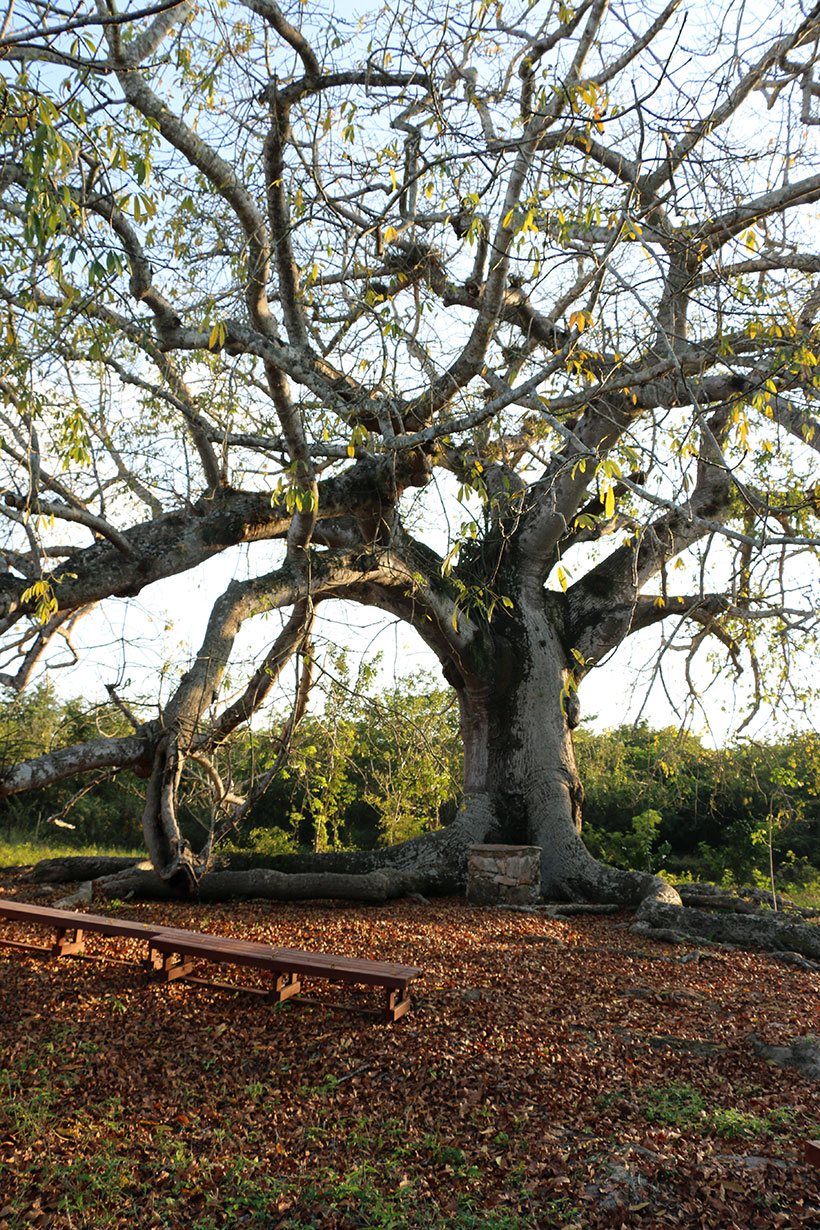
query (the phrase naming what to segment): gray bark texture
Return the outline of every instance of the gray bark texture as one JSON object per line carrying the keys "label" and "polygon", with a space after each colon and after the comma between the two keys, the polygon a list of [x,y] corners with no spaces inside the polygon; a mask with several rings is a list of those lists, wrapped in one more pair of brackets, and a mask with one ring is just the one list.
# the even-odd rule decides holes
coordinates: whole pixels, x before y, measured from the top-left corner
{"label": "gray bark texture", "polygon": [[644,903],[638,911],[637,922],[639,933],[651,936],[660,930],[679,934],[684,941],[698,939],[773,952],[795,952],[816,960],[820,959],[820,926],[795,922],[772,914],[768,916],[754,915],[714,914],[705,910],[687,907],[678,909],[662,903]]}
{"label": "gray bark texture", "polygon": [[67,856],[40,860],[32,869],[31,878],[38,884],[54,884],[87,881],[114,874],[139,865],[143,860],[135,858],[111,856]]}

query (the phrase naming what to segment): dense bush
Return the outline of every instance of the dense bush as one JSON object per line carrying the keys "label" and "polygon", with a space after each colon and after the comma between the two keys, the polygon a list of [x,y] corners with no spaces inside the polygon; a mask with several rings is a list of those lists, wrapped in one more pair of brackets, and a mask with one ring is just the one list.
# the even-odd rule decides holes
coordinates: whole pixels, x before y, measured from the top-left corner
{"label": "dense bush", "polygon": [[[695,736],[670,728],[657,731],[642,723],[597,735],[581,731],[577,740],[579,766],[586,793],[585,820],[593,849],[621,865],[638,866],[637,856],[657,870],[661,865],[672,871],[688,871],[712,879],[750,880],[768,871],[770,844],[775,865],[787,862],[796,874],[802,863],[820,865],[820,739],[813,731],[794,735],[782,743],[738,743],[724,749],[707,749]],[[647,854],[633,825],[649,811],[661,816]]]}
{"label": "dense bush", "polygon": [[[820,866],[820,738],[812,732],[795,735],[780,743],[740,743],[724,749],[708,749],[692,734],[640,724],[603,733],[577,732],[577,751],[585,792],[585,836],[594,853],[619,865],[716,879],[763,880],[772,861],[779,875],[794,880]],[[325,693],[323,713],[309,715],[298,728],[282,771],[231,838],[232,845],[271,854],[301,849],[365,848],[396,842],[447,822],[455,812],[461,787],[461,756],[454,694],[425,674],[402,680],[373,696],[375,666],[354,680],[342,655],[321,675]],[[144,782],[124,771],[89,787],[89,781],[67,781],[40,793],[0,802],[0,835],[13,830],[74,846],[90,844],[138,846]],[[108,705],[89,713],[78,700],[62,701],[45,685],[29,695],[0,703],[0,768],[95,733],[123,733],[124,718]],[[281,720],[272,714],[268,728],[248,731],[219,770],[239,790],[246,791],[276,757]],[[201,845],[213,814],[204,780],[189,783],[182,822],[194,845]]]}

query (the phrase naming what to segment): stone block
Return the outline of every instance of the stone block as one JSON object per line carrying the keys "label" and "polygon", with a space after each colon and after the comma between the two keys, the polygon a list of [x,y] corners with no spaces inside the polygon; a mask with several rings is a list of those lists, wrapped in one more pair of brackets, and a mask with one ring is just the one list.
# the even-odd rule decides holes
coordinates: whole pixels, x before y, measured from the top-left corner
{"label": "stone block", "polygon": [[541,850],[537,847],[523,847],[498,844],[473,847],[468,854],[467,900],[474,904],[486,905],[499,904],[523,905],[534,904],[540,899],[540,866]]}

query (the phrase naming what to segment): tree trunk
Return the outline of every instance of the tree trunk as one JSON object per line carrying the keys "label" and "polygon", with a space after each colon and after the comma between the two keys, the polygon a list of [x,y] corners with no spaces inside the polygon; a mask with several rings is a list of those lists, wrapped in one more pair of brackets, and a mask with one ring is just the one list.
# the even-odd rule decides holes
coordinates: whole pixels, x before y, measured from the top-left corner
{"label": "tree trunk", "polygon": [[465,788],[488,796],[497,819],[495,839],[540,847],[542,894],[552,900],[589,900],[636,904],[648,898],[680,906],[678,892],[654,875],[621,871],[601,864],[588,852],[581,838],[583,791],[575,760],[572,731],[579,721],[574,663],[556,624],[544,612],[543,592],[534,602],[520,601],[504,632],[493,635],[492,653],[484,657],[491,669],[471,672],[471,679],[452,677],[460,696],[465,756]]}
{"label": "tree trunk", "polygon": [[179,752],[176,735],[170,731],[160,739],[155,750],[153,768],[148,782],[142,821],[143,833],[147,851],[154,867],[171,890],[187,896],[195,886],[197,877],[193,851],[180,833],[176,815],[176,797],[184,761]]}

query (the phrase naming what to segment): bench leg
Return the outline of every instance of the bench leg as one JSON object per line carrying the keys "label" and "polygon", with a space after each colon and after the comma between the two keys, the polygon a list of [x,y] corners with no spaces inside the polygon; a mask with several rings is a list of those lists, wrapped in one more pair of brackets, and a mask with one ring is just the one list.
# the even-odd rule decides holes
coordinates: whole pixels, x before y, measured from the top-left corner
{"label": "bench leg", "polygon": [[149,956],[145,965],[158,976],[159,980],[168,982],[186,977],[193,971],[194,965],[193,959],[189,956],[175,953],[162,953],[152,948],[149,952]]}
{"label": "bench leg", "polygon": [[388,990],[384,1019],[385,1023],[392,1023],[398,1020],[409,1010],[411,1003],[409,989],[402,989]]}
{"label": "bench leg", "polygon": [[155,949],[149,944],[147,956],[142,960],[142,965],[145,970],[150,973],[157,973],[162,969],[163,955]]}
{"label": "bench leg", "polygon": [[85,949],[83,931],[77,927],[72,929],[56,929],[54,941],[50,950],[50,956],[55,957],[83,953]]}
{"label": "bench leg", "polygon": [[291,973],[283,973],[276,976],[268,996],[273,1002],[280,1003],[299,993],[301,989],[301,984],[297,976]]}

